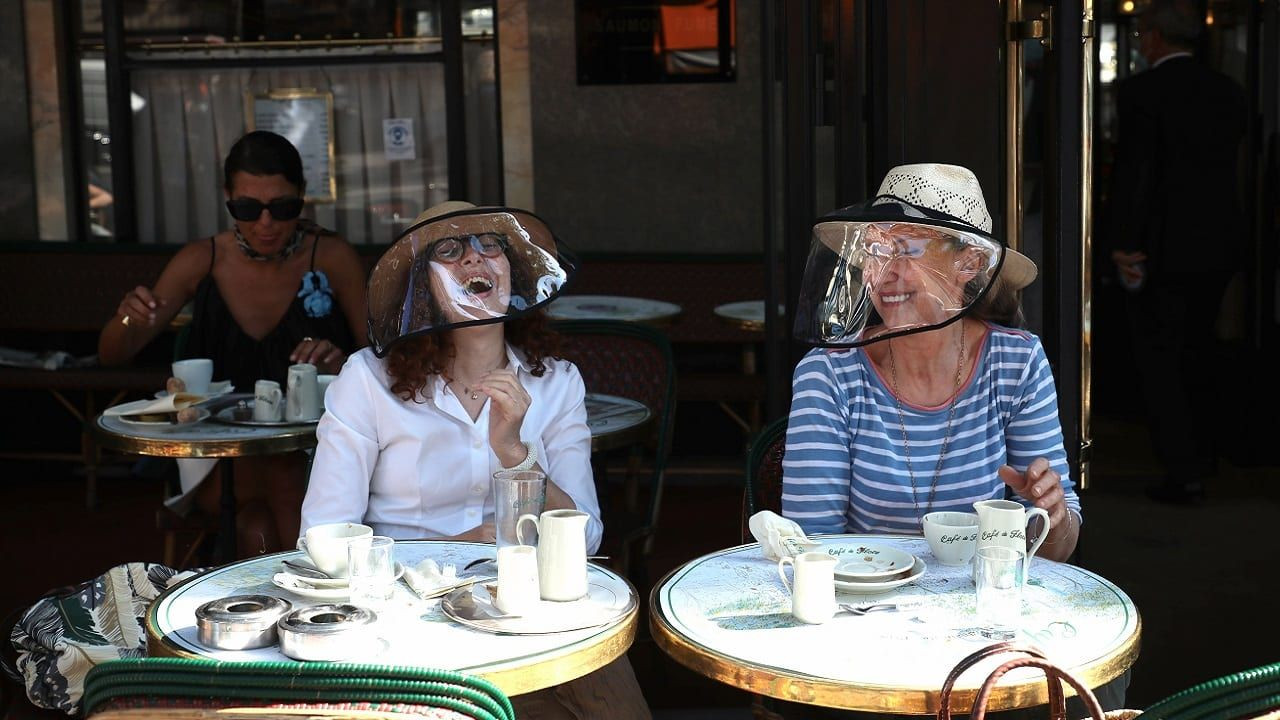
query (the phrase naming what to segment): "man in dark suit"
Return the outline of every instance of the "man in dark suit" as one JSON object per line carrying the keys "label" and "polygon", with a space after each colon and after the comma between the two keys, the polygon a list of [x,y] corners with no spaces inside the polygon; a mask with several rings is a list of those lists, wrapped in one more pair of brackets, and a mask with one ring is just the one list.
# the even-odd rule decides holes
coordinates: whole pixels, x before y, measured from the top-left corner
{"label": "man in dark suit", "polygon": [[1122,81],[1117,90],[1118,141],[1105,239],[1127,295],[1127,306],[1134,352],[1156,451],[1165,471],[1164,482],[1147,490],[1152,499],[1167,502],[1197,502],[1204,496],[1204,480],[1216,472],[1212,436],[1222,408],[1214,406],[1211,393],[1217,372],[1206,358],[1216,339],[1215,326],[1226,285],[1249,247],[1238,199],[1238,152],[1246,127],[1247,109],[1242,91],[1231,79],[1206,67],[1190,54],[1203,25],[1194,3],[1184,0],[1154,0],[1139,21],[1139,48],[1151,68]]}

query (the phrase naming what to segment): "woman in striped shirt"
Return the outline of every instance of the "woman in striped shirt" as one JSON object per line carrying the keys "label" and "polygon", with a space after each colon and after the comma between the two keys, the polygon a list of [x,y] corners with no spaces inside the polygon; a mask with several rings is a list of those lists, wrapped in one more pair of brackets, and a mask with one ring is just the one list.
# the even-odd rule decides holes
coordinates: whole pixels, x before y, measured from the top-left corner
{"label": "woman in striped shirt", "polygon": [[1008,497],[1048,511],[1051,529],[1039,554],[1059,561],[1072,554],[1078,535],[1081,508],[1068,473],[1052,374],[1038,338],[1007,326],[1018,322],[1018,292],[1036,277],[1034,263],[990,238],[991,222],[976,179],[967,169],[942,165],[912,165],[892,169],[874,200],[819,219],[797,313],[797,335],[817,345],[796,367],[784,462],[783,513],[811,533],[864,532],[921,532],[921,516],[936,510],[972,511],[974,501]]}

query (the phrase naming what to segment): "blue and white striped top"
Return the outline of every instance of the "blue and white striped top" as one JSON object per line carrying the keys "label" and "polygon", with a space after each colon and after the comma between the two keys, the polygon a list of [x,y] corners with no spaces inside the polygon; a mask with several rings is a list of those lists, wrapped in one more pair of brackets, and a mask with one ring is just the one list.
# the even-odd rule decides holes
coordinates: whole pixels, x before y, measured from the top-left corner
{"label": "blue and white striped top", "polygon": [[1052,374],[1039,339],[1026,332],[988,324],[978,360],[958,399],[949,442],[939,476],[933,504],[929,505],[930,488],[946,431],[950,405],[928,409],[902,402],[902,419],[908,437],[910,465],[915,474],[915,497],[902,444],[902,427],[895,398],[862,349],[814,349],[804,357],[795,370],[783,468],[782,514],[798,522],[807,533],[870,532],[921,532],[920,516],[933,510],[973,511],[973,502],[1004,497],[1006,487],[996,471],[1005,463],[1022,472],[1035,458],[1044,456],[1061,476],[1067,506],[1078,514],[1081,506],[1069,478]]}

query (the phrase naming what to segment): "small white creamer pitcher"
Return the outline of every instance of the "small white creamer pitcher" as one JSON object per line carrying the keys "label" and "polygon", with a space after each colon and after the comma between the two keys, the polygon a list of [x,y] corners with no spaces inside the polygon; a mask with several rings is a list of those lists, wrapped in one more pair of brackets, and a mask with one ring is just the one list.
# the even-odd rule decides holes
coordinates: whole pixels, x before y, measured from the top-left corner
{"label": "small white creamer pitcher", "polygon": [[316,367],[309,363],[300,363],[289,366],[287,373],[287,390],[284,416],[287,421],[309,421],[318,419],[321,414],[321,409]]}
{"label": "small white creamer pitcher", "polygon": [[587,594],[586,526],[589,517],[586,513],[575,510],[548,510],[537,516],[528,513],[519,517],[516,526],[517,539],[524,544],[522,531],[526,522],[534,523],[538,533],[537,559],[540,593],[542,600],[567,601],[577,600]]}
{"label": "small white creamer pitcher", "polygon": [[[986,547],[1005,547],[1026,553],[1026,564],[1028,568],[1032,557],[1042,544],[1049,533],[1050,523],[1048,514],[1043,508],[1033,508],[1029,510],[1019,503],[1008,500],[987,500],[973,503],[978,516],[978,534],[976,542],[976,551]],[[1044,526],[1035,541],[1028,547],[1027,538],[1027,528],[1032,518],[1040,516]]]}

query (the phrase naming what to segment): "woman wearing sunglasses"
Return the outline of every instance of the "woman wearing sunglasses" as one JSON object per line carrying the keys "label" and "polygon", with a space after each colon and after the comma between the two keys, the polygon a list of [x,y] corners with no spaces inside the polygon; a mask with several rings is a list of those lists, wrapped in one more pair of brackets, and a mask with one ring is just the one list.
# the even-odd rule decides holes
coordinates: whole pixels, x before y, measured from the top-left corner
{"label": "woman wearing sunglasses", "polygon": [[[193,316],[181,355],[213,359],[215,380],[228,380],[240,391],[252,391],[255,381],[268,378],[284,385],[289,365],[304,362],[314,364],[320,373],[338,373],[348,354],[365,344],[365,299],[363,266],[353,248],[340,237],[300,217],[304,206],[305,182],[300,155],[288,140],[274,133],[255,130],[234,143],[224,163],[225,206],[233,222],[229,229],[190,243],[178,251],[151,288],[140,286],[128,291],[100,336],[99,355],[104,366],[126,364],[165,329],[182,307],[193,300]],[[235,473],[237,497],[241,502],[239,547],[250,554],[292,546],[298,534],[298,513],[305,482],[305,458],[297,454],[238,460]],[[218,482],[201,483],[213,464],[209,461],[180,463],[183,491],[175,508],[185,510],[193,498],[205,510],[217,512]]]}

